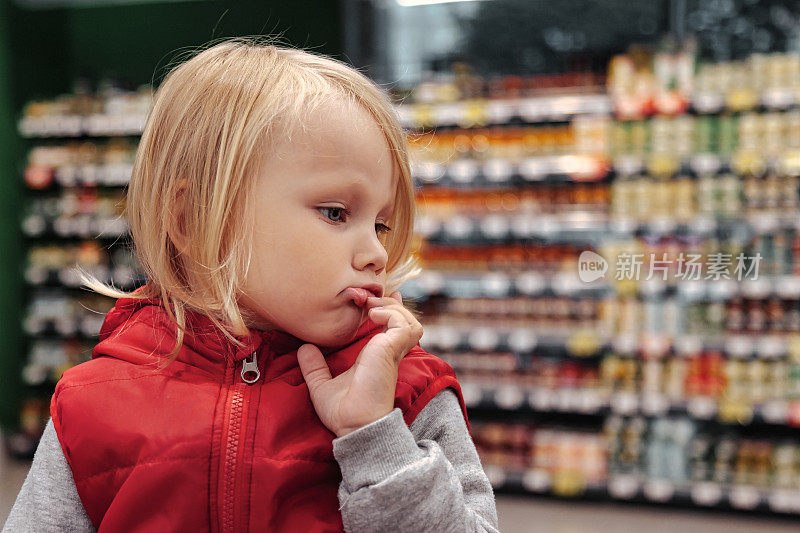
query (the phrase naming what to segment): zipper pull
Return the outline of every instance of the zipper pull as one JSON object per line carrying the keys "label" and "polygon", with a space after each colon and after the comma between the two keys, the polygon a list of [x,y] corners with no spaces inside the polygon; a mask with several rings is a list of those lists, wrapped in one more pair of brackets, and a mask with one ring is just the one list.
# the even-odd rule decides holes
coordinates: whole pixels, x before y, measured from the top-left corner
{"label": "zipper pull", "polygon": [[[251,355],[251,360],[244,358],[241,373],[241,377],[244,382],[250,384],[255,383],[260,377],[260,372],[257,365],[257,351],[254,351]],[[256,375],[252,378],[247,378],[245,374],[253,373]]]}

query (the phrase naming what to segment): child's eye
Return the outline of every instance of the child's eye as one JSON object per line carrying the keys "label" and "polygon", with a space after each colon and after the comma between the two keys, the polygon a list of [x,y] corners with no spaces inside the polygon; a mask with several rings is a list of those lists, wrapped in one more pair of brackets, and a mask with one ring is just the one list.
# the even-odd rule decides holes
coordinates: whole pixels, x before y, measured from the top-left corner
{"label": "child's eye", "polygon": [[[344,208],[334,207],[319,207],[318,209],[328,211],[329,213],[326,217],[333,222],[344,222],[341,217],[342,213],[346,216],[350,215],[349,211]],[[380,235],[388,233],[392,230],[390,227],[386,225],[378,222],[375,226],[378,234]],[[330,212],[337,216],[330,217]]]}
{"label": "child's eye", "polygon": [[[346,209],[337,207],[321,207],[317,209],[332,211],[337,213],[344,213],[345,215],[349,215],[349,213]],[[334,222],[342,222],[341,218],[341,214],[337,217],[334,217],[335,219],[328,218],[332,220]]]}

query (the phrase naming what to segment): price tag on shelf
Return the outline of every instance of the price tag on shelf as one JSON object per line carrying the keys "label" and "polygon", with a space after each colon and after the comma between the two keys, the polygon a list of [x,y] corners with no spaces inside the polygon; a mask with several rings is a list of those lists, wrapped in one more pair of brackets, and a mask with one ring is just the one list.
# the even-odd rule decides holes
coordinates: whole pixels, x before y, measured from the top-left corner
{"label": "price tag on shelf", "polygon": [[513,410],[519,408],[522,404],[525,398],[525,397],[520,387],[512,385],[503,385],[494,390],[494,403],[501,408],[508,410]]}
{"label": "price tag on shelf", "polygon": [[487,465],[484,467],[484,471],[493,488],[500,488],[505,484],[506,480],[506,473],[504,469],[500,467],[493,465]]}
{"label": "price tag on shelf", "polygon": [[97,184],[99,175],[99,166],[92,164],[86,164],[78,167],[78,171],[82,184],[92,186]]}
{"label": "price tag on shelf", "polygon": [[603,398],[599,391],[595,389],[586,388],[579,391],[577,400],[576,410],[582,413],[596,413],[603,407]]}
{"label": "price tag on shelf", "polygon": [[413,163],[413,175],[418,178],[423,182],[432,183],[440,181],[445,173],[445,166],[438,163],[427,161],[421,161]]}
{"label": "price tag on shelf", "polygon": [[631,499],[635,497],[639,490],[640,484],[639,480],[636,476],[628,474],[618,474],[610,476],[608,483],[608,490],[610,495],[617,499]]}
{"label": "price tag on shelf", "polygon": [[534,223],[536,219],[534,215],[530,213],[521,212],[516,215],[510,217],[511,230],[514,236],[521,238],[530,238],[534,233]]}
{"label": "price tag on shelf", "polygon": [[73,234],[73,228],[72,218],[63,215],[59,215],[53,222],[53,229],[58,235],[63,236],[67,236]]}
{"label": "price tag on shelf", "polygon": [[667,413],[669,410],[670,404],[668,399],[664,395],[653,392],[642,393],[642,412],[647,415],[658,415]]}
{"label": "price tag on shelf", "polygon": [[698,396],[689,399],[686,408],[688,413],[693,417],[699,419],[708,420],[713,418],[717,411],[717,407],[716,403],[713,399],[708,397]]}
{"label": "price tag on shelf", "polygon": [[517,275],[515,284],[518,291],[526,295],[534,295],[540,293],[545,289],[546,285],[542,275],[534,271],[528,271]]}
{"label": "price tag on shelf", "polygon": [[460,331],[457,327],[448,325],[441,325],[438,330],[438,346],[444,350],[452,350],[460,344],[462,336]]}
{"label": "price tag on shelf", "polygon": [[644,160],[641,156],[629,155],[622,155],[614,158],[613,167],[617,173],[623,175],[632,175],[643,171],[645,168]]}
{"label": "price tag on shelf", "polygon": [[[468,122],[463,115],[462,102],[456,102],[454,103],[437,104],[435,108],[434,120],[437,125],[453,125]],[[461,126],[464,127],[469,127],[469,124]]]}
{"label": "price tag on shelf", "polygon": [[740,335],[732,335],[725,340],[725,352],[734,358],[745,358],[750,356],[754,350],[753,340],[749,337]]}
{"label": "price tag on shelf", "polygon": [[89,315],[80,319],[80,329],[83,334],[89,336],[93,336],[98,335],[101,329],[102,325],[104,321],[104,316],[99,316]]}
{"label": "price tag on shelf", "polygon": [[707,291],[711,299],[720,300],[727,300],[733,296],[738,289],[737,283],[732,280],[720,279],[709,283]]}
{"label": "price tag on shelf", "polygon": [[531,122],[535,122],[546,114],[547,110],[547,103],[541,98],[527,98],[520,101],[518,105],[518,112],[521,117]]}
{"label": "price tag on shelf", "polygon": [[665,335],[651,334],[645,334],[642,338],[642,346],[641,346],[643,353],[651,357],[659,358],[666,354],[671,347],[671,338]]}
{"label": "price tag on shelf", "polygon": [[80,282],[77,273],[71,268],[61,268],[57,270],[57,275],[59,282],[66,286],[70,287],[78,285]]}
{"label": "price tag on shelf", "polygon": [[644,483],[643,490],[645,497],[652,501],[661,502],[667,502],[673,497],[675,489],[674,485],[670,481],[665,480],[651,479]]}
{"label": "price tag on shelf", "polygon": [[761,101],[763,106],[769,109],[785,109],[797,103],[797,98],[795,92],[789,87],[777,88],[779,87],[772,87],[763,91],[761,95]]}
{"label": "price tag on shelf", "polygon": [[494,183],[501,183],[509,181],[512,177],[514,172],[514,168],[511,162],[506,159],[497,158],[488,161],[484,164],[483,173],[487,180]]}
{"label": "price tag on shelf", "polygon": [[44,268],[37,267],[33,265],[29,265],[25,270],[25,279],[30,283],[36,285],[41,284],[45,282],[48,276],[48,270]]}
{"label": "price tag on shelf", "polygon": [[577,394],[573,389],[563,388],[558,390],[556,394],[557,398],[557,409],[563,412],[572,412],[577,401]]}
{"label": "price tag on shelf", "polygon": [[104,184],[114,186],[121,186],[129,183],[132,172],[132,164],[128,163],[110,163],[105,165],[103,173],[103,180]]}
{"label": "price tag on shelf", "polygon": [[431,270],[423,273],[420,277],[421,284],[427,292],[427,294],[432,294],[439,293],[445,285],[445,276],[440,272]]}
{"label": "price tag on shelf", "polygon": [[697,353],[702,350],[702,340],[696,335],[687,335],[681,336],[675,339],[675,349],[678,354],[684,355]]}
{"label": "price tag on shelf", "polygon": [[500,272],[490,272],[483,275],[481,279],[481,287],[485,294],[491,297],[503,297],[508,296],[512,286],[512,281],[508,275]]}
{"label": "price tag on shelf", "polygon": [[546,492],[551,486],[549,473],[541,469],[530,469],[525,472],[522,477],[522,485],[529,491],[539,493]]}
{"label": "price tag on shelf", "polygon": [[758,298],[762,299],[767,297],[772,291],[772,285],[767,278],[759,278],[757,279],[746,279],[741,282],[740,286],[740,290],[743,295],[749,298]]}
{"label": "price tag on shelf", "polygon": [[617,414],[624,415],[630,415],[636,413],[638,406],[638,398],[634,393],[628,392],[617,392],[611,396],[611,401],[610,403],[612,411]]}
{"label": "price tag on shelf", "polygon": [[461,384],[462,396],[467,407],[473,407],[479,405],[482,399],[482,390],[477,384],[468,382],[462,382]]}
{"label": "price tag on shelf", "polygon": [[519,104],[518,100],[489,100],[487,103],[487,115],[490,122],[496,124],[505,124],[513,117],[519,114],[518,108]]}
{"label": "price tag on shelf", "polygon": [[472,219],[463,215],[455,215],[447,220],[444,224],[445,232],[450,236],[457,239],[462,239],[468,237],[472,232],[474,228],[474,224]]}
{"label": "price tag on shelf", "polygon": [[480,222],[480,228],[483,235],[491,239],[503,239],[510,233],[510,222],[507,216],[496,214],[491,214],[483,217]]}
{"label": "price tag on shelf", "polygon": [[695,93],[692,98],[692,104],[697,111],[703,113],[713,113],[721,111],[723,108],[725,103],[723,95],[719,93],[703,92],[705,93]]}
{"label": "price tag on shelf", "polygon": [[515,328],[509,333],[507,341],[510,349],[516,352],[523,353],[527,353],[533,351],[537,343],[537,337],[533,331],[525,328]]}
{"label": "price tag on shelf", "polygon": [[77,325],[74,319],[67,317],[62,317],[54,321],[55,328],[58,333],[62,335],[70,335],[75,333],[77,329]]}
{"label": "price tag on shelf", "polygon": [[447,168],[448,174],[453,181],[457,183],[470,183],[474,181],[478,173],[478,168],[477,164],[474,160],[464,159],[453,161]]}
{"label": "price tag on shelf", "polygon": [[36,214],[32,214],[25,217],[22,222],[21,226],[24,233],[29,236],[35,236],[39,235],[45,231],[47,225],[44,217]]}
{"label": "price tag on shelf", "polygon": [[529,405],[537,410],[543,411],[547,411],[551,410],[558,400],[555,391],[544,387],[540,387],[531,392],[528,397]]}
{"label": "price tag on shelf", "polygon": [[770,490],[767,500],[770,509],[776,512],[791,512],[793,509],[793,500],[791,492],[789,490],[781,489]]}
{"label": "price tag on shelf", "polygon": [[540,180],[548,174],[549,170],[549,166],[547,160],[542,157],[530,157],[521,161],[519,165],[519,173],[525,180],[530,181]]}
{"label": "price tag on shelf", "polygon": [[484,351],[492,351],[499,345],[499,334],[494,329],[487,327],[479,327],[473,329],[468,332],[468,344],[474,349]]}
{"label": "price tag on shelf", "polygon": [[734,485],[730,490],[729,495],[729,499],[732,507],[739,509],[750,510],[755,509],[761,503],[761,497],[759,491],[755,487],[740,485]]}
{"label": "price tag on shelf", "polygon": [[783,424],[787,423],[788,410],[788,406],[787,402],[780,400],[773,400],[764,403],[760,408],[761,415],[767,422],[775,424]]}
{"label": "price tag on shelf", "polygon": [[[661,235],[665,235],[674,233],[677,226],[677,222],[674,218],[667,216],[657,216],[652,218],[649,227],[650,230]],[[658,278],[652,278],[649,280],[644,280],[648,282],[654,282],[651,284],[658,288],[658,293],[663,292],[664,286],[663,280],[659,280]],[[656,292],[654,290],[651,294]]]}
{"label": "price tag on shelf", "polygon": [[46,366],[34,364],[27,364],[22,371],[22,376],[25,382],[30,385],[39,385],[45,382],[47,378],[48,370]]}
{"label": "price tag on shelf", "polygon": [[722,489],[718,484],[710,482],[695,483],[691,489],[691,498],[697,505],[704,506],[713,506],[718,504],[722,498]]}
{"label": "price tag on shelf", "polygon": [[775,335],[765,335],[760,338],[757,346],[757,350],[760,357],[768,359],[773,359],[779,357],[785,353],[786,353],[786,346],[781,338]]}
{"label": "price tag on shelf", "polygon": [[694,155],[690,160],[689,164],[692,170],[697,174],[716,174],[720,168],[722,163],[718,155],[713,153],[700,153]]}
{"label": "price tag on shelf", "polygon": [[782,276],[776,284],[775,288],[778,294],[788,299],[795,299],[800,298],[800,276]]}
{"label": "price tag on shelf", "polygon": [[414,231],[426,239],[439,232],[442,226],[441,222],[437,217],[425,214],[427,215],[422,215],[416,218]]}
{"label": "price tag on shelf", "polygon": [[612,342],[614,350],[620,353],[627,354],[633,354],[636,352],[638,345],[637,339],[634,335],[629,334],[625,335],[620,335],[614,338]]}

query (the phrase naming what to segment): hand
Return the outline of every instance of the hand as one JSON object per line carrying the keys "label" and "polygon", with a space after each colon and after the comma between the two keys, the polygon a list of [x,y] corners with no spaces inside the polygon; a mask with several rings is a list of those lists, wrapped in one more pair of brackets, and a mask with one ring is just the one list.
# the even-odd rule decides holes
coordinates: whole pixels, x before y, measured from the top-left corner
{"label": "hand", "polygon": [[300,345],[297,355],[302,374],[307,384],[313,405],[320,419],[326,427],[340,437],[383,417],[393,410],[399,365],[402,359],[419,341],[423,332],[422,326],[409,310],[402,305],[402,298],[398,290],[389,297],[370,297],[365,304],[370,318],[375,324],[385,324],[383,331],[373,336],[361,351],[352,367],[333,379],[323,355],[317,346],[310,344]]}

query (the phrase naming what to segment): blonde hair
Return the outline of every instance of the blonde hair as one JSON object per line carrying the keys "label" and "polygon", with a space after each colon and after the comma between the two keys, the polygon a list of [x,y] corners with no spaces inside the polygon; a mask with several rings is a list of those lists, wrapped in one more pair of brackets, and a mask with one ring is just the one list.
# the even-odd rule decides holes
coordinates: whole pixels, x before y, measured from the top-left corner
{"label": "blonde hair", "polygon": [[[176,345],[167,357],[167,365],[176,359],[186,332],[186,310],[201,312],[234,343],[242,345],[236,336],[247,335],[250,310],[239,307],[238,300],[249,267],[252,251],[252,191],[265,147],[305,121],[304,117],[322,103],[342,101],[358,103],[371,114],[385,136],[399,173],[393,217],[388,223],[392,230],[383,241],[388,253],[386,296],[421,271],[412,250],[415,204],[406,138],[390,96],[379,86],[349,64],[314,52],[277,45],[269,37],[239,37],[208,45],[168,73],[156,93],[137,151],[126,195],[125,213],[130,225],[134,252],[149,281],[136,291],[124,292],[79,269],[82,282],[92,291],[114,298],[159,299],[177,328]],[[176,245],[184,237],[185,247]]]}

